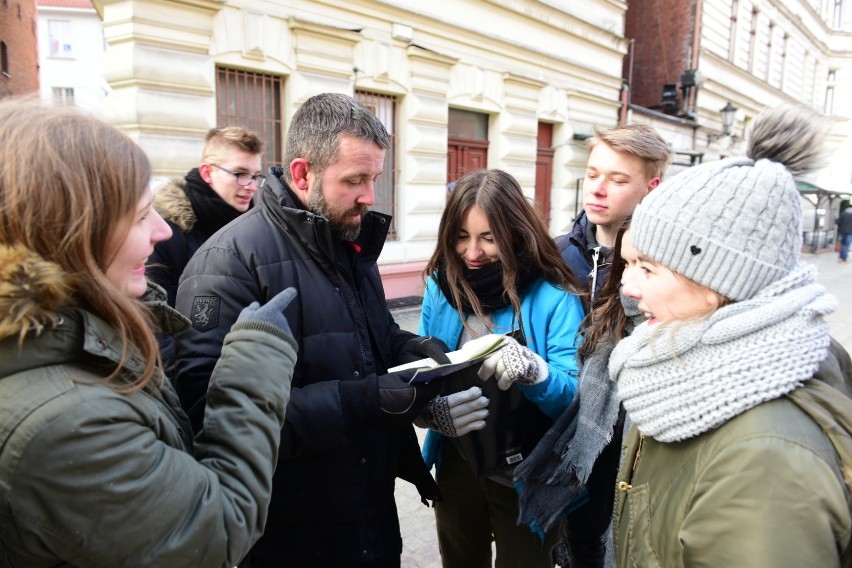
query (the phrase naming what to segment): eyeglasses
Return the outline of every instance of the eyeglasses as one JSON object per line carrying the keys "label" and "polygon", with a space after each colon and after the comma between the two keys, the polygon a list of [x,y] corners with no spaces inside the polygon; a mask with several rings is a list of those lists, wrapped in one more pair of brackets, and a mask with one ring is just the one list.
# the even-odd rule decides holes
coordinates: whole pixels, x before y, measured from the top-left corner
{"label": "eyeglasses", "polygon": [[227,173],[233,175],[236,179],[236,183],[240,186],[247,186],[254,182],[256,182],[258,186],[265,180],[265,176],[263,174],[251,175],[245,172],[235,172],[227,169],[216,164],[211,163],[210,165]]}

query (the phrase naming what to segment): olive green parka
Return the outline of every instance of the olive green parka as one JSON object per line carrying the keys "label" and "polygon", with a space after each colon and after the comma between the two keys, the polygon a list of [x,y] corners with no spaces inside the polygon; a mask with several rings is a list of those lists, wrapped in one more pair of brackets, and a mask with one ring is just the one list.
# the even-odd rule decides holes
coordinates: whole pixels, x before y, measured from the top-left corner
{"label": "olive green parka", "polygon": [[[851,471],[842,463],[833,443],[810,414],[821,410],[812,402],[822,399],[824,410],[850,409],[850,400],[826,384],[845,387],[837,362],[830,357],[821,366],[816,378],[787,396],[760,404],[706,433],[677,443],[663,443],[640,434],[635,425],[625,439],[623,458],[617,481],[613,525],[618,567],[712,568],[729,567],[774,568],[833,567],[852,565],[850,499]],[[821,414],[843,440],[847,453],[850,447],[849,432],[841,432],[829,411]],[[845,418],[848,427],[852,416]]]}
{"label": "olive green parka", "polygon": [[[256,321],[234,324],[210,383],[204,430],[193,440],[190,426],[169,381],[160,376],[153,387],[123,395],[102,381],[117,364],[121,348],[115,329],[94,314],[71,306],[53,312],[42,303],[66,277],[57,266],[20,247],[0,246],[0,566],[91,566],[234,567],[262,534],[296,355],[294,339],[277,327]],[[180,316],[168,307],[160,289],[152,308],[172,321]],[[44,326],[40,334],[28,333],[19,344],[19,334],[26,321]],[[123,371],[131,377],[143,368],[140,358],[130,358]]]}

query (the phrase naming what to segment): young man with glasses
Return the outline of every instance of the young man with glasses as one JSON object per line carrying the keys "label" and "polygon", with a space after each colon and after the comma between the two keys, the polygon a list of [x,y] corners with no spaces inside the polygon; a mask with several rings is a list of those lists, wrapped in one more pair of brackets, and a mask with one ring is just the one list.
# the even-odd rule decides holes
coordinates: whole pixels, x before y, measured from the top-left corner
{"label": "young man with glasses", "polygon": [[263,143],[255,134],[240,127],[231,127],[210,129],[206,137],[201,164],[189,171],[183,179],[173,178],[155,192],[154,207],[170,226],[173,233],[171,239],[158,243],[148,261],[151,266],[148,271],[149,278],[166,290],[169,305],[174,307],[179,278],[192,255],[215,232],[250,208],[254,196],[264,177],[260,175]]}
{"label": "young man with glasses", "polygon": [[[151,281],[163,287],[166,292],[168,304],[174,308],[180,276],[192,256],[205,241],[217,231],[252,207],[252,198],[265,177],[260,174],[263,143],[255,134],[240,127],[211,128],[206,137],[201,164],[187,173],[184,178],[173,178],[155,192],[153,205],[159,214],[165,219],[172,230],[172,238],[155,244],[154,253],[148,258],[146,274]],[[165,330],[160,339],[160,349],[167,376],[174,377],[174,338]]]}

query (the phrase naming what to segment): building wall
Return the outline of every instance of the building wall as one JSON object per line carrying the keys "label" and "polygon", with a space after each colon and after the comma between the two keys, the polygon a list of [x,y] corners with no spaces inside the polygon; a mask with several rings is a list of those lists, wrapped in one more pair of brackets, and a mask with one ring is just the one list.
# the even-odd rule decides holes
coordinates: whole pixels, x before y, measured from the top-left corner
{"label": "building wall", "polygon": [[[737,141],[722,139],[708,145],[709,149],[725,153],[745,153],[743,137],[747,136],[751,122],[763,108],[786,102],[802,103],[827,116],[829,135],[826,142],[826,166],[808,177],[822,187],[849,192],[851,171],[843,150],[849,150],[851,106],[850,74],[852,70],[852,24],[847,13],[838,19],[834,19],[833,2],[816,1],[722,0],[715,2],[705,1],[699,64],[706,80],[699,94],[698,122],[717,132],[721,129],[719,110],[729,100],[739,108],[734,133],[742,137]],[[826,108],[829,71],[834,73],[834,104]],[[847,1],[846,12],[852,11]]]}
{"label": "building wall", "polygon": [[96,115],[102,115],[109,87],[101,74],[101,64],[105,46],[101,21],[89,0],[38,0],[38,29],[40,77],[40,92],[43,100],[54,100],[58,88],[62,93],[73,92],[73,104]]}
{"label": "building wall", "polygon": [[632,74],[630,67],[630,57],[625,57],[623,77],[630,78],[631,103],[646,108],[660,110],[662,86],[666,84],[678,84],[683,71],[690,68],[693,49],[696,1],[647,0],[641,4],[641,9],[628,9],[626,16],[625,36],[634,40]]}
{"label": "building wall", "polygon": [[[751,121],[765,107],[788,101],[800,101],[830,115],[829,165],[814,176],[816,184],[827,179],[848,188],[850,147],[852,19],[846,11],[837,19],[825,0],[692,0],[685,2],[650,0],[629,11],[626,1],[442,0],[426,3],[413,0],[270,0],[97,0],[94,4],[102,20],[107,47],[102,69],[111,90],[105,108],[108,119],[128,132],[148,151],[159,176],[179,175],[195,165],[205,131],[217,124],[216,66],[280,76],[283,85],[279,102],[284,132],[293,113],[309,96],[323,91],[366,92],[396,98],[396,239],[388,242],[379,261],[390,298],[420,293],[420,271],[433,250],[446,190],[448,115],[451,107],[488,115],[488,164],[515,174],[531,199],[534,193],[537,123],[553,123],[555,152],[551,196],[551,233],[567,232],[576,213],[587,148],[572,138],[618,122],[629,40],[625,35],[625,17],[635,43],[631,110],[626,120],[654,123],[682,158],[708,160],[743,154]],[[681,117],[656,113],[663,83],[679,83],[681,72],[691,68],[699,71],[701,82],[679,106]],[[721,108],[730,100],[739,109],[731,136],[721,136]],[[834,107],[826,110],[827,88],[833,87]]]}
{"label": "building wall", "polygon": [[283,76],[282,104],[285,126],[302,101],[321,91],[352,93],[357,89],[397,97],[397,240],[386,243],[380,262],[389,298],[421,293],[419,273],[434,249],[438,225],[446,194],[447,120],[449,107],[486,113],[489,118],[488,166],[506,169],[516,176],[531,199],[534,193],[537,122],[554,123],[555,148],[550,230],[555,234],[567,231],[575,213],[575,183],[584,173],[586,146],[572,142],[572,134],[615,124],[618,118],[622,60],[627,45],[622,35],[626,3],[616,0],[517,2],[511,0],[419,2],[415,0],[245,1],[95,1],[108,45],[103,66],[112,91],[107,99],[107,118],[134,136],[150,155],[158,175],[178,175],[196,164],[202,134],[216,123],[215,68],[221,65]]}
{"label": "building wall", "polygon": [[38,89],[38,60],[36,42],[36,21],[34,0],[1,0],[0,5],[0,42],[4,42],[6,51],[7,70],[0,70],[0,97],[30,93]]}
{"label": "building wall", "polygon": [[[822,0],[698,0],[692,2],[665,2],[656,9],[632,10],[628,12],[626,37],[636,37],[635,46],[632,103],[657,109],[662,84],[671,80],[679,71],[672,68],[672,61],[679,61],[683,71],[693,65],[702,78],[695,94],[694,105],[681,108],[680,116],[667,119],[647,113],[632,113],[630,119],[653,123],[662,130],[669,130],[667,137],[675,148],[700,153],[704,161],[725,156],[744,155],[751,123],[762,109],[785,102],[806,104],[827,117],[826,165],[808,178],[818,186],[835,191],[850,191],[852,174],[848,158],[852,150],[852,120],[852,5],[847,1],[839,12],[834,12],[835,2]],[[722,129],[720,109],[730,101],[738,110],[731,136],[720,136]],[[683,57],[685,29],[700,28],[699,41],[688,57]]]}

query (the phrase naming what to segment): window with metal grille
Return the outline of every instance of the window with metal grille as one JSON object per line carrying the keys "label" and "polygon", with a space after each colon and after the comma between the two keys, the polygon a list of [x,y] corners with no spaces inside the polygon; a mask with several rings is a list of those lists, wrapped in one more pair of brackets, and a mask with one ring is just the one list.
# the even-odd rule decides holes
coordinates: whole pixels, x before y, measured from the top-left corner
{"label": "window with metal grille", "polygon": [[217,101],[217,127],[240,126],[256,133],[265,143],[263,159],[265,166],[280,164],[283,158],[282,146],[283,126],[281,104],[283,80],[280,76],[219,67],[217,73],[216,97]]}
{"label": "window with metal grille", "polygon": [[396,100],[395,96],[372,93],[357,90],[354,97],[368,108],[373,111],[385,127],[390,137],[390,146],[386,153],[383,173],[378,179],[375,185],[375,202],[372,209],[392,215],[393,219],[388,235],[388,240],[397,240],[396,207],[396,200],[395,181],[397,176],[395,120]]}

